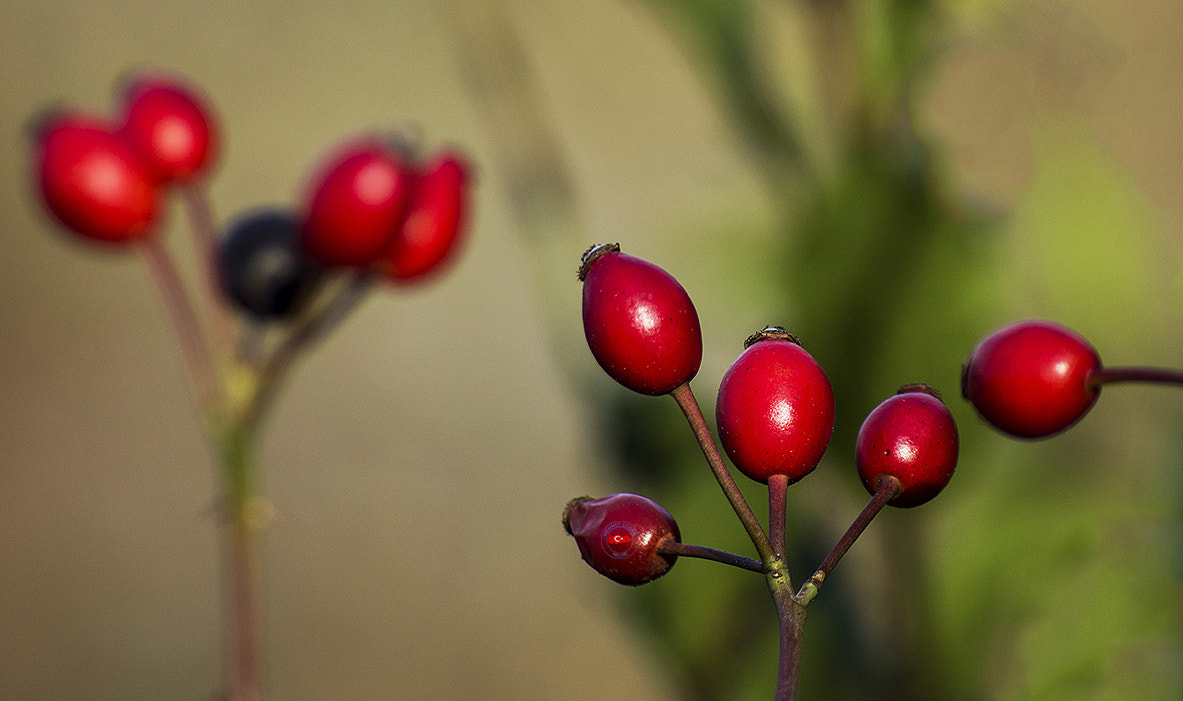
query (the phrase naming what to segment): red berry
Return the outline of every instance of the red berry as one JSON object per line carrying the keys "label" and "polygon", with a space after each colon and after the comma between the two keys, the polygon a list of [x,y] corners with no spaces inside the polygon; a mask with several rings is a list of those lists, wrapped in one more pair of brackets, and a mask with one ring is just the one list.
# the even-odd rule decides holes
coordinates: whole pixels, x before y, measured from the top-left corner
{"label": "red berry", "polygon": [[753,480],[764,483],[773,475],[786,475],[790,483],[798,481],[814,469],[825,452],[833,430],[835,413],[833,392],[829,380],[820,366],[799,344],[795,338],[779,327],[769,327],[745,341],[745,349],[721,379],[716,408],[716,416],[720,440],[729,457],[740,471]]}
{"label": "red berry", "polygon": [[190,180],[209,168],[217,147],[217,135],[212,111],[197,91],[178,80],[162,76],[149,75],[136,78],[123,90],[124,120],[120,133],[139,152],[161,182]]}
{"label": "red berry", "polygon": [[595,359],[611,377],[629,389],[645,395],[662,395],[691,380],[699,369],[702,357],[702,336],[696,309],[682,286],[668,273],[652,263],[621,253],[617,244],[602,244],[591,248],[584,255],[578,278],[583,281],[582,312],[586,339]]}
{"label": "red berry", "polygon": [[459,154],[447,152],[439,156],[428,166],[417,182],[405,220],[387,244],[379,265],[395,282],[417,279],[439,270],[457,249],[465,227],[469,200],[469,167],[467,161]]}
{"label": "red berry", "polygon": [[867,490],[874,495],[883,476],[895,476],[903,489],[887,503],[899,507],[914,507],[932,499],[947,485],[953,474],[958,457],[959,445],[958,431],[952,415],[935,391],[925,385],[908,385],[876,407],[865,419],[857,436],[855,454],[858,473]]}
{"label": "red berry", "polygon": [[1099,355],[1086,339],[1067,328],[1048,321],[1023,321],[996,330],[980,342],[970,355],[962,370],[962,393],[984,419],[1002,431],[1018,437],[1037,438],[1049,436],[1068,428],[1086,414],[1099,396],[1099,388],[1092,380],[1102,367]]}
{"label": "red berry", "polygon": [[677,556],[658,553],[658,548],[666,541],[680,542],[679,529],[673,517],[662,507],[648,498],[634,494],[620,493],[596,499],[581,497],[570,501],[563,512],[564,529],[575,538],[583,559],[599,573],[621,584],[636,586],[652,581],[664,575],[674,564]]}
{"label": "red berry", "polygon": [[35,138],[35,157],[38,183],[43,200],[51,213],[73,231],[91,239],[108,242],[123,242],[147,236],[152,232],[157,212],[157,184],[148,166],[115,132],[108,123],[98,118],[74,113],[57,113],[47,117],[38,126]]}
{"label": "red berry", "polygon": [[315,175],[306,199],[306,211],[302,233],[303,243],[310,256],[325,266],[369,266],[375,263],[404,220],[413,185],[413,172],[397,148],[377,138],[369,138],[350,143],[334,152]]}

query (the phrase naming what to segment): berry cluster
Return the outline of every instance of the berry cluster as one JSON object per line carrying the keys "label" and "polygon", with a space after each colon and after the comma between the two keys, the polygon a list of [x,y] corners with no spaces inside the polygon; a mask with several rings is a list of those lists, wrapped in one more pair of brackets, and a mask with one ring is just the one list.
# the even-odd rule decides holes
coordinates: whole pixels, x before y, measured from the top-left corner
{"label": "berry cluster", "polygon": [[[257,318],[287,318],[299,312],[327,269],[380,273],[393,282],[417,281],[439,271],[456,252],[466,224],[470,183],[468,162],[461,153],[445,149],[421,163],[406,144],[381,135],[368,135],[354,139],[332,153],[313,177],[299,207],[245,213],[228,226],[218,249],[219,275],[229,299],[243,312]],[[211,168],[220,145],[218,125],[207,100],[194,87],[172,76],[149,74],[132,78],[120,92],[118,116],[110,118],[75,109],[60,109],[41,116],[34,129],[36,179],[44,206],[70,231],[88,239],[109,244],[125,244],[152,239],[159,231],[163,197],[168,186],[194,186]]]}
{"label": "berry cluster", "polygon": [[743,350],[721,379],[716,406],[719,442],[735,467],[745,476],[767,486],[769,495],[768,531],[764,529],[736,485],[689,386],[702,361],[702,336],[696,309],[682,286],[661,267],[622,253],[617,243],[594,246],[584,254],[580,270],[584,329],[589,348],[602,369],[626,388],[645,395],[671,395],[685,414],[715,476],[758,551],[758,559],[683,543],[675,519],[655,502],[634,494],[615,494],[599,499],[581,497],[569,503],[563,515],[564,529],[575,538],[584,560],[598,572],[622,584],[641,585],[665,575],[680,556],[703,557],[766,575],[781,626],[781,660],[777,698],[795,698],[803,608],[817,595],[822,582],[883,506],[915,507],[935,497],[950,482],[958,457],[958,433],[954,419],[936,391],[925,384],[907,384],[872,411],[858,433],[855,450],[857,473],[872,498],[817,570],[794,591],[785,558],[785,507],[787,487],[811,473],[823,457],[834,429],[835,413],[832,385],[817,361],[782,327],[768,327],[746,339]]}
{"label": "berry cluster", "polygon": [[[421,160],[407,144],[379,135],[358,136],[336,149],[312,175],[298,205],[249,211],[230,220],[219,237],[204,186],[221,144],[215,112],[198,89],[178,77],[155,73],[133,77],[119,93],[117,115],[108,117],[69,107],[44,114],[34,123],[32,152],[34,188],[48,212],[76,236],[114,248],[129,248],[143,254],[175,325],[183,356],[214,452],[221,459],[222,496],[220,504],[228,535],[226,543],[228,683],[225,699],[261,699],[258,639],[257,533],[261,524],[255,460],[260,421],[276,389],[298,355],[342,320],[378,279],[400,284],[420,282],[441,271],[455,254],[466,230],[471,187],[469,162],[461,153],[446,148]],[[186,203],[194,241],[205,273],[200,306],[189,292],[161,235],[164,198],[175,193]]]}

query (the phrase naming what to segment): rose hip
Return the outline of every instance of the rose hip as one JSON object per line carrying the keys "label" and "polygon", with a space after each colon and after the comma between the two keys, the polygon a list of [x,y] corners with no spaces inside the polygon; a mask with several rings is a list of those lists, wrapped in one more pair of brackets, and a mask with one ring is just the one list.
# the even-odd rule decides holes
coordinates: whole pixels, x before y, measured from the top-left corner
{"label": "rose hip", "polygon": [[620,493],[596,499],[581,497],[570,501],[563,512],[564,529],[575,538],[583,559],[599,573],[621,584],[635,586],[649,582],[662,576],[673,566],[676,556],[659,553],[659,548],[665,542],[680,542],[679,529],[673,517],[662,507],[648,498],[634,494]]}
{"label": "rose hip", "polygon": [[158,189],[154,176],[137,152],[127,145],[106,121],[89,115],[60,111],[43,118],[37,127],[34,144],[36,177],[42,199],[49,211],[72,231],[93,240],[117,243],[143,238],[153,232],[158,210]]}
{"label": "rose hip", "polygon": [[1099,387],[1094,381],[1101,368],[1101,361],[1095,349],[1082,337],[1066,327],[1047,321],[1032,320],[1019,322],[1000,328],[983,339],[971,353],[962,370],[962,393],[984,419],[1003,432],[1022,438],[1042,438],[1063,431],[1084,416],[1099,396]]}
{"label": "rose hip", "polygon": [[578,277],[583,282],[582,313],[586,339],[595,359],[610,376],[625,387],[642,394],[655,396],[665,394],[688,382],[697,374],[702,358],[702,336],[696,309],[686,292],[673,276],[652,263],[621,253],[618,244],[602,244],[591,248],[584,254]]}
{"label": "rose hip", "polygon": [[958,459],[959,441],[956,424],[950,412],[935,391],[926,385],[907,385],[874,409],[864,421],[857,436],[855,454],[858,473],[867,490],[874,495],[883,476],[892,475],[900,481],[901,491],[887,503],[899,507],[913,507],[931,500],[947,485],[952,476]]}
{"label": "rose hip", "polygon": [[820,366],[795,338],[779,327],[769,327],[748,339],[743,352],[727,371],[721,381],[716,406],[716,416],[720,441],[728,455],[739,470],[753,480],[764,483],[773,475],[786,475],[791,483],[800,480],[815,468],[825,451],[833,430],[835,411],[833,392],[829,380]]}

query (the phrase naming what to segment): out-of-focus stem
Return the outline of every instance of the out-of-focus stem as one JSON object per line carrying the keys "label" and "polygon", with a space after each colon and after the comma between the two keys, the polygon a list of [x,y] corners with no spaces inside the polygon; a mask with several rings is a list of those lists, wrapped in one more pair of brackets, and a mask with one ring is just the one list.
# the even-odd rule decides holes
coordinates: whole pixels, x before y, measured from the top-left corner
{"label": "out-of-focus stem", "polygon": [[233,427],[224,434],[221,457],[223,470],[223,492],[221,500],[223,510],[225,586],[227,701],[261,701],[263,695],[259,605],[260,579],[258,556],[258,537],[263,521],[255,492],[256,468],[253,432],[240,427]]}
{"label": "out-of-focus stem", "polygon": [[1090,381],[1094,387],[1099,387],[1104,384],[1123,382],[1136,382],[1183,385],[1183,371],[1171,369],[1140,367],[1118,367],[1116,368],[1103,368],[1091,376]]}
{"label": "out-of-focus stem", "polygon": [[255,377],[256,386],[249,403],[244,409],[243,424],[249,427],[254,428],[263,416],[281,381],[296,358],[312,344],[338,326],[351,312],[355,310],[373,288],[374,276],[368,273],[359,273],[328,303],[306,319],[289,334],[271,355]]}
{"label": "out-of-focus stem", "polygon": [[198,181],[179,188],[188,215],[193,246],[200,262],[204,283],[200,286],[205,298],[205,309],[210,332],[217,350],[224,358],[232,353],[235,346],[234,325],[223,296],[220,292],[222,288],[218,255],[216,226],[204,181]]}
{"label": "out-of-focus stem", "polygon": [[767,535],[764,531],[753,511],[740,491],[724,462],[718,447],[690,387],[689,383],[685,383],[669,392],[684,413],[716,479],[754,544],[762,562],[769,565],[775,557]]}
{"label": "out-of-focus stem", "polygon": [[178,270],[160,236],[149,236],[139,243],[138,248],[160,293],[168,315],[173,323],[193,392],[206,418],[210,417],[221,399],[219,377],[196,312],[185,289]]}

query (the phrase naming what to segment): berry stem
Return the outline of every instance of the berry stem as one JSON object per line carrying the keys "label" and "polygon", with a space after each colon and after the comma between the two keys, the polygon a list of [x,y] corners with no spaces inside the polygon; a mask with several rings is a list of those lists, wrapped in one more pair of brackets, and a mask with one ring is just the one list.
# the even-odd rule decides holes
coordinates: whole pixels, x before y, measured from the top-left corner
{"label": "berry stem", "polygon": [[800,605],[805,606],[816,597],[822,583],[866,528],[874,517],[882,510],[887,503],[901,492],[902,486],[898,478],[891,475],[885,475],[880,479],[875,493],[815,572],[802,586],[795,598]]}
{"label": "berry stem", "polygon": [[261,701],[262,685],[260,644],[258,535],[264,524],[264,513],[255,494],[255,434],[244,427],[232,427],[222,435],[223,496],[222,501],[225,534],[224,553],[226,610],[227,701]]}
{"label": "berry stem", "polygon": [[304,319],[282,342],[258,372],[256,390],[245,412],[243,420],[246,426],[254,426],[261,420],[283,377],[299,355],[313,343],[326,335],[343,321],[351,311],[355,310],[373,288],[375,275],[367,272],[358,274],[326,304]]}
{"label": "berry stem", "polygon": [[1183,371],[1170,369],[1141,367],[1120,367],[1116,368],[1103,368],[1093,374],[1090,378],[1090,382],[1094,388],[1105,384],[1120,382],[1137,382],[1167,384],[1183,385]]}
{"label": "berry stem", "polygon": [[789,485],[788,477],[782,474],[770,475],[768,482],[769,494],[769,538],[774,557],[779,561],[784,561],[787,548],[786,527],[787,489]]}
{"label": "berry stem", "polygon": [[202,266],[205,284],[201,286],[205,296],[207,317],[216,348],[225,355],[229,355],[234,346],[234,327],[221,291],[222,287],[217,256],[216,226],[206,189],[201,181],[181,187],[180,193],[188,214],[193,244]]}
{"label": "berry stem", "polygon": [[762,574],[765,570],[763,563],[758,560],[709,547],[689,544],[668,540],[660,545],[657,550],[658,553],[683,557],[689,557],[710,560],[737,567]]}
{"label": "berry stem", "polygon": [[775,558],[770,542],[759,521],[736,484],[724,462],[721,453],[707,424],[697,401],[688,382],[673,389],[670,394],[684,413],[716,479],[754,544],[762,562],[767,566],[771,564]]}
{"label": "berry stem", "polygon": [[194,308],[182,282],[179,272],[160,236],[148,236],[141,242],[138,248],[160,293],[168,314],[173,323],[194,394],[207,419],[218,405],[221,395],[217,372]]}

